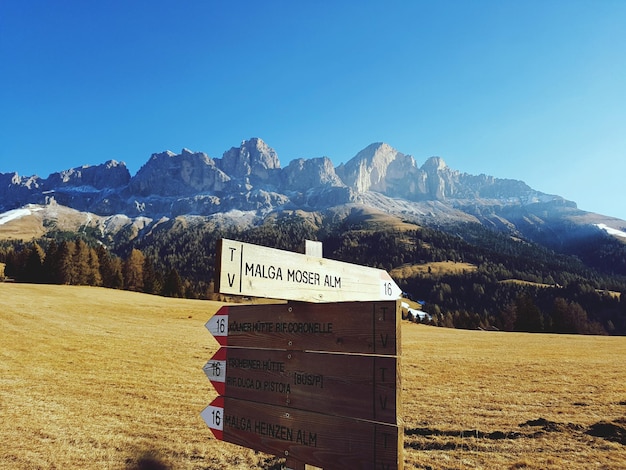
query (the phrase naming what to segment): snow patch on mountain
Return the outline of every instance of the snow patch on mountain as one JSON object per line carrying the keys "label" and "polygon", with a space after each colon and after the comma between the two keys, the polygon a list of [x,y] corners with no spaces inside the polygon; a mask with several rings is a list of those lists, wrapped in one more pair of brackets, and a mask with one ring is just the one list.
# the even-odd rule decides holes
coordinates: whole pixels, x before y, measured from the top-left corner
{"label": "snow patch on mountain", "polygon": [[624,238],[626,238],[626,232],[616,229],[610,227],[605,224],[601,223],[597,223],[599,224],[593,224],[597,227],[601,229],[606,231],[608,234],[619,237]]}
{"label": "snow patch on mountain", "polygon": [[0,214],[0,225],[3,225],[13,220],[16,220],[23,217],[31,215],[35,211],[39,211],[43,209],[35,207],[30,208],[29,206],[24,208],[16,209],[8,211],[4,213]]}

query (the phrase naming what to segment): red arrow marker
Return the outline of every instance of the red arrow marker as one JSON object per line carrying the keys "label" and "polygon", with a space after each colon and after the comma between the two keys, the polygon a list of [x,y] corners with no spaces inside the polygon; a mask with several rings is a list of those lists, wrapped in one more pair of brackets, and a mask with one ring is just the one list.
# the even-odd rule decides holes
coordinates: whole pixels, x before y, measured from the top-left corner
{"label": "red arrow marker", "polygon": [[201,413],[202,418],[211,430],[216,439],[223,441],[224,409],[224,398],[220,396],[214,399],[207,408],[204,409]]}
{"label": "red arrow marker", "polygon": [[228,330],[228,318],[229,306],[223,306],[208,320],[205,326],[208,330],[215,338],[221,346],[227,346]]}
{"label": "red arrow marker", "polygon": [[210,360],[205,365],[203,369],[206,375],[209,379],[216,390],[221,395],[225,395],[226,367],[226,362],[227,348],[220,348]]}

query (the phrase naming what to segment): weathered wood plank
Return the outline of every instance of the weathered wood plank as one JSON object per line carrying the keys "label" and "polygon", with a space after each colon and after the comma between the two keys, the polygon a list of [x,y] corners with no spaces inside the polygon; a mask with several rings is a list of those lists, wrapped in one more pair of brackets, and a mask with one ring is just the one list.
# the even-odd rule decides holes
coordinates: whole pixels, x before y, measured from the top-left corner
{"label": "weathered wood plank", "polygon": [[400,329],[401,313],[398,301],[379,301],[377,302],[346,302],[326,304],[316,304],[301,302],[291,302],[280,304],[224,306],[206,323],[206,327],[222,346],[226,346],[355,353],[385,355],[400,355]]}
{"label": "weathered wood plank", "polygon": [[205,364],[204,371],[220,395],[235,398],[338,416],[343,416],[396,424],[399,399],[397,392],[397,358],[393,356],[318,353],[314,352],[288,351],[246,348],[222,348]]}
{"label": "weathered wood plank", "polygon": [[379,269],[281,250],[225,239],[220,239],[217,249],[216,292],[227,294],[313,302],[365,301],[374,300],[397,300],[401,295],[401,290],[386,271]]}
{"label": "weathered wood plank", "polygon": [[217,439],[271,454],[285,457],[329,470],[359,469],[366,470],[398,470],[403,468],[402,451],[403,432],[398,426],[355,419],[328,415],[225,397],[217,397],[202,413],[203,418]]}

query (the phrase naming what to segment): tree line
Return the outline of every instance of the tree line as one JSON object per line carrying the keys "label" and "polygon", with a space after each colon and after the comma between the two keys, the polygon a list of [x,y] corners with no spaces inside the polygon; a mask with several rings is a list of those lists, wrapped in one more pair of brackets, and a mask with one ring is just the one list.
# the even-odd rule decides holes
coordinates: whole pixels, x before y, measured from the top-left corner
{"label": "tree line", "polygon": [[165,272],[155,269],[154,263],[138,249],[132,248],[126,257],[117,256],[100,244],[92,246],[79,237],[73,240],[33,242],[29,244],[4,247],[0,248],[0,262],[5,263],[4,276],[19,282],[94,286],[135,291],[174,297],[185,297],[187,293],[185,284],[175,267]]}
{"label": "tree line", "polygon": [[626,280],[621,271],[621,260],[626,254],[626,246],[603,237],[586,240],[595,252],[616,254],[617,264],[606,266],[606,256],[600,257],[598,263],[583,262],[582,257],[556,251],[534,243],[487,229],[479,224],[461,224],[444,227],[423,227],[412,230],[369,229],[366,224],[344,222],[316,225],[304,218],[293,214],[273,219],[253,228],[218,227],[206,221],[194,222],[184,219],[175,219],[160,225],[141,238],[125,236],[117,240],[108,240],[112,248],[106,249],[95,234],[68,239],[58,234],[28,244],[6,243],[0,246],[0,262],[6,263],[5,274],[19,281],[102,286],[177,297],[216,298],[212,285],[217,240],[228,238],[295,252],[304,252],[304,239],[323,241],[324,257],[391,271],[395,267],[442,261],[470,263],[477,268],[472,272],[435,276],[429,273],[394,280],[410,298],[424,301],[424,310],[432,316],[432,323],[439,326],[524,331],[626,335]]}
{"label": "tree line", "polygon": [[494,329],[510,331],[626,335],[626,277],[614,273],[591,268],[577,257],[559,253],[536,244],[513,239],[508,235],[487,230],[477,224],[465,224],[446,228],[447,232],[430,228],[404,231],[380,231],[348,230],[328,238],[324,246],[333,249],[328,257],[336,257],[346,261],[372,265],[390,271],[392,267],[441,261],[465,262],[476,266],[476,271],[438,276],[426,273],[395,280],[403,291],[415,300],[424,301],[423,309],[432,316],[431,323],[438,326],[471,329]]}

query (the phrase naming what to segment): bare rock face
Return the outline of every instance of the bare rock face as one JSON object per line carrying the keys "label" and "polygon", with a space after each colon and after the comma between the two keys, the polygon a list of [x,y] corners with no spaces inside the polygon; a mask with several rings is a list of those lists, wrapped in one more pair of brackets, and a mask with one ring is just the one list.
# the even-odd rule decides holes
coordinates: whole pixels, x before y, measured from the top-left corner
{"label": "bare rock face", "polygon": [[354,192],[345,185],[336,173],[331,160],[327,157],[308,159],[298,159],[291,161],[289,165],[281,171],[281,188],[290,194],[290,201],[293,207],[308,209],[330,207],[354,201]]}
{"label": "bare rock face", "polygon": [[86,186],[97,189],[114,188],[119,188],[127,185],[130,180],[130,174],[124,162],[118,162],[114,160],[110,160],[105,163],[100,165],[92,166],[87,165],[51,174],[45,181],[45,187],[52,189],[58,189],[64,187],[79,187]]}
{"label": "bare rock face", "polygon": [[429,174],[417,168],[415,160],[411,155],[404,154],[385,143],[377,143],[368,146],[347,163],[338,167],[337,172],[346,185],[358,193],[373,191],[392,197],[397,197],[409,200],[420,200],[427,199],[430,193],[428,185]]}
{"label": "bare rock face", "polygon": [[[388,189],[387,174],[389,167],[396,159],[405,160],[405,156],[387,144],[383,143],[375,143],[367,147],[361,151],[353,158],[345,164],[340,165],[337,169],[337,173],[346,185],[358,192],[373,191],[385,193]],[[397,171],[401,168],[402,162],[395,166]]]}
{"label": "bare rock face", "polygon": [[240,147],[233,147],[223,154],[222,159],[218,163],[222,171],[234,178],[242,178],[251,177],[251,181],[257,180],[264,182],[269,182],[275,177],[276,171],[280,169],[280,162],[275,151],[259,138],[251,138],[253,139],[243,141]]}
{"label": "bare rock face", "polygon": [[430,157],[420,169],[421,174],[420,177],[419,193],[428,199],[443,200],[452,196],[457,192],[458,179],[459,173],[448,168],[443,159],[439,157]]}
{"label": "bare rock face", "polygon": [[181,196],[214,191],[222,191],[225,187],[230,178],[216,166],[215,161],[202,152],[193,152],[185,148],[179,155],[169,151],[153,154],[149,161],[144,165],[132,179],[129,186],[131,193],[142,196],[154,195],[163,196]]}
{"label": "bare rock face", "polygon": [[558,213],[575,208],[575,204],[558,197],[537,192],[521,181],[500,179],[484,175],[475,176],[453,170],[439,157],[431,157],[419,168],[413,156],[401,153],[386,143],[371,144],[347,162],[335,168],[329,158],[295,159],[282,170],[277,153],[259,138],[251,138],[225,152],[221,159],[213,159],[204,153],[184,149],[178,154],[168,151],[153,154],[132,179],[125,164],[111,160],[101,165],[80,167],[51,174],[46,180],[37,176],[21,177],[15,173],[0,174],[0,213],[31,203],[45,205],[53,202],[82,211],[88,211],[101,215],[121,214],[156,218],[183,215],[200,215],[209,216],[230,211],[247,211],[258,216],[281,210],[296,210],[319,211],[349,203],[365,204],[391,213],[416,214],[426,217],[450,216],[492,220],[506,218],[521,220],[530,206],[544,214]]}
{"label": "bare rock face", "polygon": [[43,184],[43,180],[37,176],[22,177],[15,173],[0,173],[0,211],[13,209],[25,204],[38,201],[33,196],[41,191]]}
{"label": "bare rock face", "polygon": [[415,160],[412,156],[403,154],[398,152],[387,168],[385,180],[385,193],[390,196],[411,200],[415,199],[415,195],[420,193],[417,184],[419,173]]}
{"label": "bare rock face", "polygon": [[314,188],[318,186],[345,186],[341,180],[336,174],[334,166],[328,157],[320,157],[322,158],[304,159],[300,158],[292,161],[282,172],[281,182],[283,187],[288,190],[303,191]]}
{"label": "bare rock face", "polygon": [[349,188],[356,194],[375,192],[394,198],[401,198],[410,201],[445,201],[454,199],[493,198],[520,198],[529,199],[535,192],[521,181],[499,179],[483,175],[475,176],[459,172],[448,167],[442,157],[430,157],[419,169],[413,156],[406,155],[383,143],[376,143],[365,148],[349,161],[337,167],[336,173]]}

